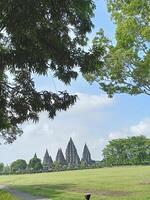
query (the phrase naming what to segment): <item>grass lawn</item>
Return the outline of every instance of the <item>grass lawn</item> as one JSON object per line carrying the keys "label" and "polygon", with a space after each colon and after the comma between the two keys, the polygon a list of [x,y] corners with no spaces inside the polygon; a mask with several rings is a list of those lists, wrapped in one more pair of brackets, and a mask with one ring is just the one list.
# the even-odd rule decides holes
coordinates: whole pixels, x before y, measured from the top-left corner
{"label": "grass lawn", "polygon": [[0,190],[0,200],[17,200],[17,199],[13,197],[10,193],[6,192],[7,191]]}
{"label": "grass lawn", "polygon": [[80,200],[84,199],[83,195],[87,192],[91,192],[92,194],[91,200],[150,200],[150,166],[140,166],[136,167],[125,167],[107,168],[84,170],[72,171],[62,172],[58,172],[38,174],[26,175],[18,175],[0,176],[0,184],[6,184],[24,191],[34,194],[43,196],[55,200]]}

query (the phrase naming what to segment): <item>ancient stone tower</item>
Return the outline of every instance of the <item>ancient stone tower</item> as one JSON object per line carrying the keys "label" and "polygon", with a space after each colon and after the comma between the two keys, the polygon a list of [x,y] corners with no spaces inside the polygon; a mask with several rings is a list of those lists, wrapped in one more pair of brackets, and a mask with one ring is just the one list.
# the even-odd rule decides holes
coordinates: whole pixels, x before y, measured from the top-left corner
{"label": "ancient stone tower", "polygon": [[83,150],[82,161],[87,165],[91,165],[92,163],[91,155],[89,150],[86,144],[85,145]]}
{"label": "ancient stone tower", "polygon": [[72,138],[70,138],[70,140],[67,146],[66,153],[66,159],[68,166],[78,166],[80,163],[80,159],[78,155],[77,150],[73,142]]}
{"label": "ancient stone tower", "polygon": [[43,170],[47,171],[47,170],[51,169],[53,164],[53,159],[52,161],[51,155],[50,157],[47,149],[46,152],[44,156],[43,163]]}
{"label": "ancient stone tower", "polygon": [[64,165],[66,164],[66,160],[65,160],[62,150],[60,149],[62,148],[58,149],[57,156],[56,155],[56,160],[59,164],[63,166]]}

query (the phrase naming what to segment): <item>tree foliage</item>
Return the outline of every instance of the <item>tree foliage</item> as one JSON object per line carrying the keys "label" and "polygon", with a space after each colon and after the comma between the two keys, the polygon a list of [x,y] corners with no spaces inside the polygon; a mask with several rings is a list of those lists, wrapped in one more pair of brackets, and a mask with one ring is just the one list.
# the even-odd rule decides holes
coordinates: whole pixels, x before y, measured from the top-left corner
{"label": "tree foliage", "polygon": [[146,164],[150,164],[150,139],[147,138],[143,136],[133,136],[135,137],[130,137],[126,139],[115,139],[110,141],[103,151],[104,159],[105,164],[108,166],[127,165],[133,165]]}
{"label": "tree foliage", "polygon": [[4,170],[4,164],[2,163],[0,163],[0,172],[1,174]]}
{"label": "tree foliage", "polygon": [[[65,110],[75,103],[76,99],[76,95],[71,95],[64,91],[54,93],[50,91],[36,91],[33,75],[50,75],[51,73],[66,84],[70,83],[71,79],[76,79],[78,74],[75,67],[80,66],[80,71],[86,71],[86,70],[83,64],[86,53],[83,51],[82,46],[86,45],[87,41],[86,33],[90,32],[93,25],[91,19],[95,6],[92,0],[69,0],[61,1],[57,0],[53,1],[45,0],[41,0],[37,1],[33,0],[1,0],[0,3],[0,81],[0,137],[10,143],[16,139],[16,136],[22,133],[18,126],[27,120],[38,121],[39,112],[43,111],[47,111],[50,119],[55,117],[57,111]],[[12,81],[7,77],[8,71],[13,80]]]}
{"label": "tree foliage", "polygon": [[19,172],[23,171],[27,168],[27,164],[25,160],[19,159],[15,161],[11,164],[11,171],[14,172]]}
{"label": "tree foliage", "polygon": [[97,81],[102,89],[108,93],[110,97],[115,93],[127,93],[133,95],[144,93],[145,94],[150,95],[150,19],[149,15],[150,11],[150,0],[107,0],[108,9],[115,24],[115,38],[116,40],[114,45],[105,35],[103,31],[98,32],[93,42],[93,46],[91,52],[95,58],[95,62],[91,63],[90,62],[91,66],[97,66],[95,72],[91,74],[88,74],[87,79],[91,81]]}
{"label": "tree foliage", "polygon": [[28,168],[32,171],[34,172],[39,171],[41,171],[43,168],[41,161],[39,158],[38,159],[36,153],[34,156],[29,162]]}

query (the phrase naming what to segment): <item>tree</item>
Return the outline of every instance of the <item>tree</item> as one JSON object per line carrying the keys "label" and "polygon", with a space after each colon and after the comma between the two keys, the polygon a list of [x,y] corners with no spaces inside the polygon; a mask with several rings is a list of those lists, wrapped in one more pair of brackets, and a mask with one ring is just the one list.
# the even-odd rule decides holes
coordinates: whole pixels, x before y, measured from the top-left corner
{"label": "tree", "polygon": [[12,173],[11,172],[11,170],[9,165],[5,165],[7,166],[4,166],[4,171],[2,171],[6,174]]}
{"label": "tree", "polygon": [[54,161],[53,166],[53,170],[56,171],[60,171],[66,168],[64,167],[66,166],[61,165],[58,161]]}
{"label": "tree", "polygon": [[0,172],[1,174],[4,170],[4,164],[2,163],[0,163]]}
{"label": "tree", "polygon": [[36,153],[34,156],[29,162],[28,168],[32,171],[34,172],[41,171],[43,168],[41,161],[39,158],[38,159]]}
{"label": "tree", "polygon": [[[78,75],[75,67],[80,66],[80,72],[88,71],[83,64],[87,53],[83,51],[82,47],[86,45],[87,41],[86,34],[91,31],[93,25],[91,19],[95,6],[92,0],[76,0],[78,1],[69,0],[61,1],[57,0],[53,1],[43,0],[36,1],[30,0],[11,0],[1,0],[0,5],[0,87],[0,137],[9,143],[13,142],[22,132],[19,125],[28,120],[32,120],[34,122],[38,121],[40,111],[47,111],[49,118],[54,118],[57,111],[65,110],[75,103],[77,96],[68,94],[66,91],[57,92],[45,91],[37,91],[34,80],[33,75],[44,75],[42,76],[52,75],[62,81],[66,84],[70,83],[72,79],[76,79]],[[12,79],[11,81],[7,75],[9,73]]]}
{"label": "tree", "polygon": [[91,66],[96,66],[96,70],[94,72],[87,75],[87,79],[92,82],[95,81],[99,83],[100,87],[105,91],[111,96],[115,93],[127,93],[133,95],[144,93],[145,94],[150,95],[150,25],[150,19],[149,15],[150,11],[150,0],[107,0],[108,9],[115,24],[116,30],[116,40],[114,46],[108,38],[104,36],[103,30],[98,33],[93,41],[93,46],[91,52],[95,58],[95,62],[89,63]]}
{"label": "tree", "polygon": [[15,161],[11,164],[11,171],[14,172],[19,172],[23,171],[27,168],[27,164],[25,160],[19,159]]}
{"label": "tree", "polygon": [[150,164],[150,139],[149,139],[144,136],[136,136],[132,137],[128,137],[127,139],[115,139],[110,141],[103,151],[104,159],[104,161],[107,166],[126,165],[131,165],[146,164]]}

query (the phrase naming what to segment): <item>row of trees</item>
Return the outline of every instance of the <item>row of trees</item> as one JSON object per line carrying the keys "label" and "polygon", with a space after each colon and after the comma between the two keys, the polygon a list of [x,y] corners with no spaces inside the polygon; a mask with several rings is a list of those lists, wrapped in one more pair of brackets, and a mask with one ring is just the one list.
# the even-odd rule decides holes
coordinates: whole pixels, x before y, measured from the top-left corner
{"label": "row of trees", "polygon": [[0,172],[1,174],[5,173],[5,174],[9,173],[13,173],[18,172],[18,173],[31,171],[38,171],[43,169],[43,167],[41,161],[36,155],[36,153],[33,158],[29,161],[29,164],[27,164],[27,162],[25,160],[21,159],[15,160],[17,161],[12,162],[10,166],[6,165],[8,166],[4,166],[4,164],[2,163],[0,163]]}
{"label": "row of trees", "polygon": [[[13,162],[12,162],[10,166],[4,166],[4,164],[2,163],[0,163],[0,174],[4,174],[19,173],[30,173],[41,172],[48,171],[46,170],[45,170],[43,165],[41,161],[42,160],[38,158],[36,154],[35,154],[33,158],[28,163],[24,160],[23,159],[19,159]],[[52,165],[51,169],[49,169],[49,171],[57,171],[79,169],[91,168],[95,168],[100,166],[100,163],[98,162],[93,163],[93,165],[87,166],[86,166],[84,162],[81,161],[80,165],[78,166],[73,166],[61,165],[59,162],[55,161]]]}
{"label": "row of trees", "polygon": [[103,151],[105,165],[109,166],[128,165],[137,165],[141,164],[143,165],[150,164],[150,139],[145,137],[146,136],[136,136],[132,137],[129,137],[125,139],[115,139],[110,141]]}

